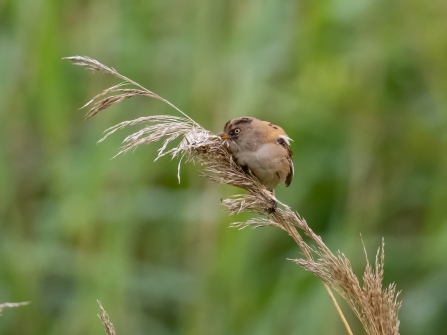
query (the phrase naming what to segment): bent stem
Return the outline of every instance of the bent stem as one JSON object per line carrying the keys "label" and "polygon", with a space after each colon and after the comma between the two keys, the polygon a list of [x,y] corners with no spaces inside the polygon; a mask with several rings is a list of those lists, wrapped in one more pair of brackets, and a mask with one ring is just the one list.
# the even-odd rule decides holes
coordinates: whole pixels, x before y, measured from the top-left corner
{"label": "bent stem", "polygon": [[[167,155],[180,158],[180,162],[198,162],[202,167],[203,175],[212,181],[237,187],[248,192],[222,200],[221,203],[231,216],[247,211],[258,215],[244,222],[235,222],[230,226],[237,228],[271,226],[281,229],[289,234],[301,249],[302,257],[290,260],[320,278],[324,284],[349,334],[353,334],[330,289],[337,291],[353,311],[362,324],[368,335],[399,335],[399,326],[398,311],[401,305],[394,283],[383,288],[384,266],[384,240],[377,253],[374,264],[369,263],[365,249],[366,267],[362,277],[362,284],[354,273],[348,258],[340,251],[333,253],[300,215],[286,205],[280,202],[254,177],[245,173],[235,161],[229,149],[220,137],[205,129],[171,103],[120,74],[114,69],[106,66],[93,59],[84,56],[66,57],[74,64],[96,71],[113,75],[125,82],[105,90],[93,98],[87,105],[92,104],[87,117],[92,116],[116,103],[132,97],[143,96],[161,100],[176,109],[183,117],[160,115],[144,117],[129,121],[125,121],[108,129],[102,140],[116,131],[125,127],[145,123],[151,124],[125,138],[118,155],[134,149],[144,144],[149,144],[164,140],[156,158]],[[180,139],[180,143],[172,148],[167,147],[174,139]],[[135,88],[120,88],[125,85],[137,86]],[[304,241],[303,236],[307,236],[311,242]],[[272,213],[272,204],[278,205]]]}
{"label": "bent stem", "polygon": [[353,335],[353,334],[347,321],[342,311],[337,302],[335,297],[332,292],[330,288],[327,284],[323,282],[323,284],[325,287],[330,297],[333,302],[338,313],[349,335]]}
{"label": "bent stem", "polygon": [[[303,252],[306,258],[314,262],[313,255],[312,257],[311,249],[304,241],[301,236],[295,228],[287,222],[283,222],[284,224],[284,230],[288,232],[289,236],[291,236]],[[347,321],[330,288],[320,276],[320,278],[327,291],[329,296],[333,303],[341,320],[346,328],[348,335],[353,335],[352,331]],[[281,219],[281,215],[277,219],[279,222]]]}

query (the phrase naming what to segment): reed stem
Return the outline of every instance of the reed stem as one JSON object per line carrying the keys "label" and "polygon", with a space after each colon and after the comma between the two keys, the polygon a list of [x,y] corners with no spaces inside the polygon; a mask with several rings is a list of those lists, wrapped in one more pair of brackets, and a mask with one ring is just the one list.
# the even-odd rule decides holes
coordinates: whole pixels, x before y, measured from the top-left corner
{"label": "reed stem", "polygon": [[342,321],[349,335],[353,335],[353,334],[347,321],[343,313],[336,300],[336,299],[331,290],[327,284],[323,282],[323,284],[325,287],[330,297],[333,302]]}

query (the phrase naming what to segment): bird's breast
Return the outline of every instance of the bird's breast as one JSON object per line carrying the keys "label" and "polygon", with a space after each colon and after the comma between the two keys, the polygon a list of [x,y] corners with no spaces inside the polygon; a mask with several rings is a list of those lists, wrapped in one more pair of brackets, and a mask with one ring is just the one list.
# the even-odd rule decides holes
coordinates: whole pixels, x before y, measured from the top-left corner
{"label": "bird's breast", "polygon": [[284,181],[290,168],[290,167],[283,148],[276,144],[264,144],[256,150],[251,150],[237,151],[234,155],[239,165],[248,167],[259,180],[263,184],[269,189],[275,188],[279,182]]}

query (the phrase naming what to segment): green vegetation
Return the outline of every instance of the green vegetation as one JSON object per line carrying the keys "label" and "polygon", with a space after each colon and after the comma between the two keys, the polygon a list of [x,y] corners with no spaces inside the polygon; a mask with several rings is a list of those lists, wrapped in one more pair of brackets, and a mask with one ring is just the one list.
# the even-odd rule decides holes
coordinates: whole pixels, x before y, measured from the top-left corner
{"label": "green vegetation", "polygon": [[[238,230],[227,229],[231,219],[219,208],[219,198],[237,191],[227,186],[217,186],[198,176],[197,166],[184,165],[177,185],[177,164],[165,158],[153,163],[157,147],[147,147],[111,160],[129,129],[116,134],[97,146],[103,130],[121,121],[151,114],[176,113],[163,103],[145,98],[132,98],[85,122],[78,108],[103,89],[119,82],[110,77],[86,72],[60,60],[66,55],[90,55],[166,98],[210,130],[217,132],[230,117],[249,115],[280,124],[292,138],[296,175],[290,189],[278,188],[277,196],[298,211],[333,250],[341,249],[361,274],[365,265],[360,238],[361,233],[371,260],[383,236],[386,244],[385,282],[395,282],[402,291],[401,334],[440,334],[447,326],[447,72],[447,8],[442,0],[350,1],[337,0],[316,2],[228,1],[58,1],[4,0],[0,4],[0,252],[0,301],[32,301],[32,305],[4,310],[0,320],[0,334],[103,334],[95,299],[99,299],[111,317],[118,334],[346,334],[320,281],[285,258],[297,257],[298,249],[291,238],[278,229]],[[361,326],[342,304],[355,334],[362,334]]]}

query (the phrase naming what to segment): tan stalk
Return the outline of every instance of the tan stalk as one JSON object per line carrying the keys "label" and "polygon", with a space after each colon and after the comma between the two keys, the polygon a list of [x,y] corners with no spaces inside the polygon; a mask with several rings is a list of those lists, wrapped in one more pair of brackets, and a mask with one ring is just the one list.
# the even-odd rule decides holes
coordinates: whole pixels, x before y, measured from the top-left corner
{"label": "tan stalk", "polygon": [[[92,116],[114,104],[135,96],[145,96],[161,100],[175,108],[183,117],[163,115],[150,116],[122,122],[106,130],[103,140],[116,131],[125,127],[146,123],[150,124],[124,139],[123,145],[117,155],[127,152],[144,144],[150,144],[164,139],[156,159],[166,155],[177,157],[186,162],[197,162],[201,164],[204,176],[215,182],[229,185],[244,189],[247,193],[238,195],[222,200],[222,204],[231,216],[243,212],[252,212],[260,215],[244,222],[235,222],[230,226],[237,228],[271,226],[284,230],[293,238],[301,250],[304,257],[290,260],[319,277],[325,285],[349,333],[352,334],[342,313],[329,288],[334,289],[342,296],[358,318],[368,335],[399,335],[398,311],[401,304],[397,299],[398,295],[394,283],[383,289],[384,241],[378,251],[374,267],[370,265],[367,257],[362,286],[354,273],[347,257],[340,252],[332,253],[319,236],[315,234],[304,219],[286,205],[281,203],[253,176],[244,172],[234,161],[228,148],[219,137],[204,128],[168,101],[118,73],[115,69],[106,66],[91,58],[82,56],[66,57],[76,65],[84,66],[92,70],[114,75],[125,82],[105,90],[90,101],[87,105],[93,104],[86,118]],[[168,149],[169,144],[176,139],[180,139],[179,144]],[[138,89],[122,89],[122,85],[134,85]],[[311,245],[304,241],[302,233],[310,238]]]}

